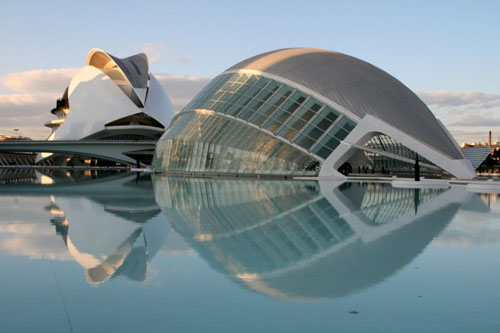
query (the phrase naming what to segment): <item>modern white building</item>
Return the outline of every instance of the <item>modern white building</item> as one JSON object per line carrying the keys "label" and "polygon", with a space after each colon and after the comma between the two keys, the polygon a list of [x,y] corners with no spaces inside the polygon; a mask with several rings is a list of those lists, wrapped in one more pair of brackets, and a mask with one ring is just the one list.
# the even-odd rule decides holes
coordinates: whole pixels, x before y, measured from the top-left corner
{"label": "modern white building", "polygon": [[320,49],[294,48],[268,52],[245,60],[231,67],[215,78],[174,118],[171,125],[157,144],[153,166],[156,171],[176,173],[198,173],[343,177],[341,171],[373,170],[379,171],[411,172],[418,153],[423,172],[443,174],[460,178],[473,178],[475,174],[470,162],[464,156],[450,133],[415,94],[395,78],[371,64],[344,54]]}
{"label": "modern white building", "polygon": [[[55,108],[51,112],[58,118],[45,124],[53,130],[48,140],[112,140],[116,141],[125,140],[157,140],[168,126],[174,115],[174,110],[170,100],[158,81],[150,72],[147,56],[143,53],[121,59],[98,49],[94,49],[89,52],[84,66],[75,74]],[[50,157],[54,160],[55,156],[48,153],[41,153],[37,159],[37,163]],[[67,156],[59,156],[61,162],[68,160]]]}

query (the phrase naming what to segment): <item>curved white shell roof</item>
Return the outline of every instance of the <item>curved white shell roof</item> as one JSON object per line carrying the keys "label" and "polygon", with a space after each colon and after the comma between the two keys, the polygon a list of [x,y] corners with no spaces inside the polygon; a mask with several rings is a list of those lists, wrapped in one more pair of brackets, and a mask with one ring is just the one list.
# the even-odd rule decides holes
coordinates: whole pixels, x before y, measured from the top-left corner
{"label": "curved white shell roof", "polygon": [[[144,113],[158,121],[167,128],[175,114],[173,106],[170,100],[160,84],[152,74],[143,71],[148,69],[147,58],[141,54],[123,59],[113,57],[99,50],[92,50],[87,58],[87,65],[78,71],[71,81],[68,88],[68,95],[70,110],[64,122],[54,133],[53,140],[80,140],[99,131],[104,130],[107,123],[135,114]],[[140,72],[145,75],[125,75],[127,71],[121,69],[131,67],[134,71],[136,67],[140,67]],[[138,104],[136,95],[141,100]]]}
{"label": "curved white shell roof", "polygon": [[86,63],[87,66],[93,66],[102,70],[105,69],[111,69],[115,66],[121,71],[132,86],[136,88],[147,88],[147,84],[149,72],[149,69],[147,57],[144,53],[137,54],[126,58],[121,59],[113,56],[99,49],[92,49],[87,56]]}
{"label": "curved white shell roof", "polygon": [[444,153],[454,159],[464,159],[455,142],[450,138],[429,109],[414,93],[399,81],[384,71],[366,62],[344,54],[320,49],[304,48],[293,48],[273,51],[255,56],[245,60],[231,67],[228,71],[244,69],[259,71],[275,75],[294,82],[310,89],[344,107],[354,114],[362,118],[367,114],[374,116],[428,145]]}

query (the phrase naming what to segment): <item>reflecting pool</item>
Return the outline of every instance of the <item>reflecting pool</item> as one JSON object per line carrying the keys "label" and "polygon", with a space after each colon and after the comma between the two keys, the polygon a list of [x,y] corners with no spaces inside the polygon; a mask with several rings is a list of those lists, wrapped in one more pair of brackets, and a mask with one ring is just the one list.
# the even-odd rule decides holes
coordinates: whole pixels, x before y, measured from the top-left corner
{"label": "reflecting pool", "polygon": [[393,188],[390,184],[271,180],[181,178],[123,173],[75,174],[63,173],[10,177],[0,185],[0,300],[0,331],[100,332],[173,331],[283,332],[382,331],[498,331],[500,327],[500,194],[470,192],[460,186],[443,189],[415,189]]}

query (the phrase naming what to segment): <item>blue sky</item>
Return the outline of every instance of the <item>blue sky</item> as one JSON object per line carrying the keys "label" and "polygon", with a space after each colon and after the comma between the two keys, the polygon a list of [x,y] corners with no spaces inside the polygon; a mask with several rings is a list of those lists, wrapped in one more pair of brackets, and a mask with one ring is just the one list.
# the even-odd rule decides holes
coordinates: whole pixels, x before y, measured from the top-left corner
{"label": "blue sky", "polygon": [[[424,94],[422,98],[429,104],[435,102],[435,92],[453,93],[451,105],[429,106],[448,125],[454,120],[449,108],[460,106],[457,115],[464,116],[464,105],[459,100],[477,98],[477,93],[491,103],[485,110],[483,100],[465,108],[484,107],[480,110],[492,115],[495,124],[500,115],[495,99],[500,93],[500,1],[269,1],[120,1],[104,3],[93,1],[3,1],[0,13],[0,40],[4,50],[0,64],[0,94],[6,95],[35,92],[16,88],[3,80],[13,73],[81,67],[89,50],[95,46],[118,56],[127,56],[143,51],[149,53],[152,73],[175,74],[206,77],[214,76],[239,61],[259,53],[279,48],[299,46],[318,47],[342,52],[367,61],[395,76],[413,90]],[[457,95],[468,91],[468,96]],[[500,133],[500,119],[497,124]]]}

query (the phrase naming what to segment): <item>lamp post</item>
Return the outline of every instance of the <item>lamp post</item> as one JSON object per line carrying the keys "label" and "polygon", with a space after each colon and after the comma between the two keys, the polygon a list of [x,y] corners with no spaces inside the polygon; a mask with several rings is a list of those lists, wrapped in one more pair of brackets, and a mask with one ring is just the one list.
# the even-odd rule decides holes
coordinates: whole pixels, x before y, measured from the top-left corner
{"label": "lamp post", "polygon": [[420,181],[420,174],[419,157],[417,153],[415,156],[415,163],[414,168],[415,166],[415,172],[414,177],[415,175],[415,181]]}

